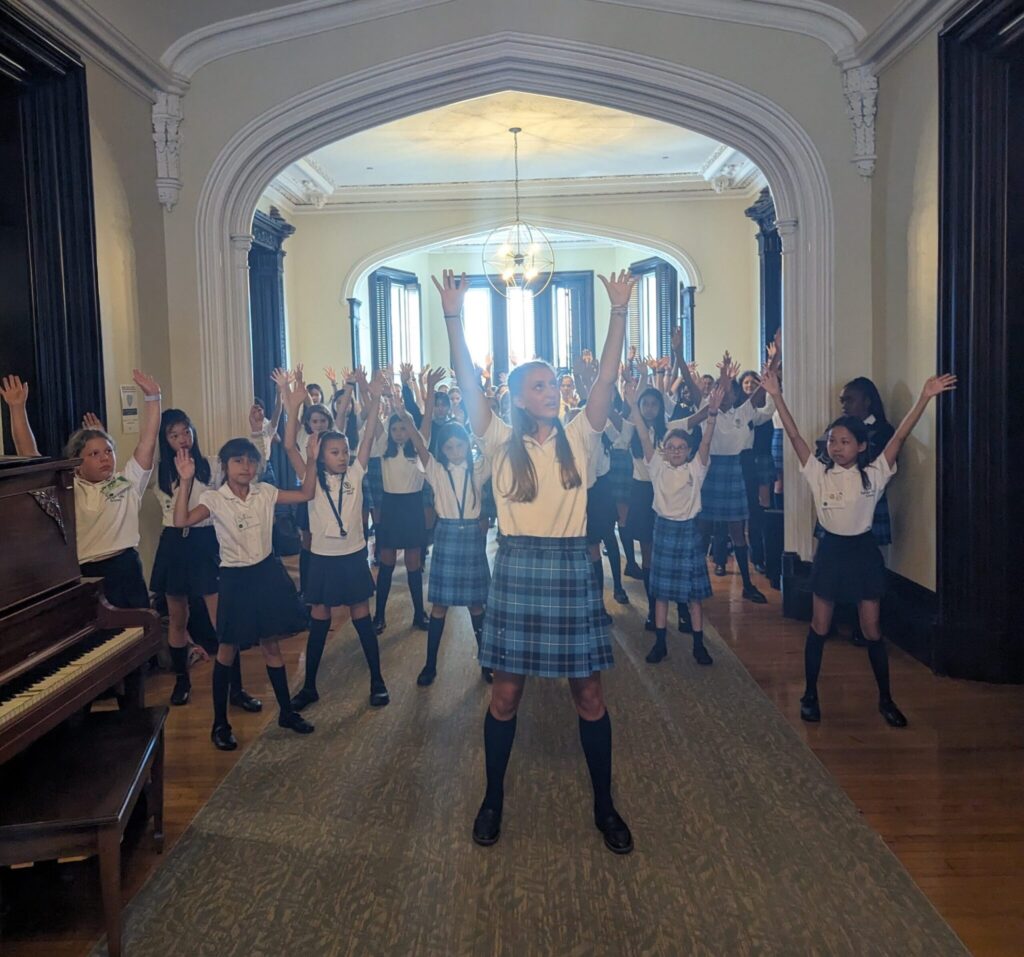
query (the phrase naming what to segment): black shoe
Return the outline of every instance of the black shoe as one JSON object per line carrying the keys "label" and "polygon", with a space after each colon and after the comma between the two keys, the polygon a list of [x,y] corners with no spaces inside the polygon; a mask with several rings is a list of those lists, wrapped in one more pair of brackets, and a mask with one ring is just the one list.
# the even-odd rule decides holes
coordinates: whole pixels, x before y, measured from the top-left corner
{"label": "black shoe", "polygon": [[279,714],[278,723],[279,727],[289,729],[303,735],[313,733],[314,726],[293,711],[286,713]]}
{"label": "black shoe", "polygon": [[389,693],[382,679],[380,682],[371,682],[369,701],[370,707],[382,707],[388,705],[390,701]]}
{"label": "black shoe", "polygon": [[303,709],[319,700],[319,696],[316,690],[310,689],[303,687],[291,700],[290,705],[293,712],[301,712]]}
{"label": "black shoe", "polygon": [[691,620],[680,616],[678,619],[678,632],[684,634],[692,633],[692,624]]}
{"label": "black shoe", "polygon": [[486,807],[481,807],[475,819],[472,832],[472,838],[475,843],[485,847],[494,845],[500,837],[501,811]]}
{"label": "black shoe", "polygon": [[481,670],[482,677],[485,682],[489,684],[493,684],[493,669],[482,667]]}
{"label": "black shoe", "polygon": [[863,635],[859,628],[855,628],[851,636],[851,644],[856,647],[867,647],[867,641]]}
{"label": "black shoe", "polygon": [[705,666],[709,666],[713,664],[713,660],[707,650],[703,645],[701,645],[693,649],[693,657],[699,665]]}
{"label": "black shoe", "polygon": [[644,627],[645,631],[655,631],[656,629],[654,619],[652,615],[648,615],[645,621]]}
{"label": "black shoe", "polygon": [[188,704],[190,699],[191,683],[188,675],[178,675],[170,698],[170,704],[174,706],[182,706]]}
{"label": "black shoe", "polygon": [[635,563],[627,563],[624,572],[624,576],[632,578],[642,580],[643,576],[642,568],[634,562]]}
{"label": "black shoe", "polygon": [[379,635],[383,633],[387,626],[386,621],[384,617],[375,616],[373,619],[373,626],[375,634]]}
{"label": "black shoe", "polygon": [[423,631],[428,631],[429,629],[430,619],[424,611],[419,613],[414,613],[412,624],[412,628]]}
{"label": "black shoe", "polygon": [[429,668],[425,666],[418,675],[417,680],[417,685],[423,687],[431,685],[436,677],[436,669]]}
{"label": "black shoe", "polygon": [[753,567],[756,572],[762,575],[767,575],[767,569],[764,563],[758,562],[754,562]]}
{"label": "black shoe", "polygon": [[879,702],[879,711],[890,726],[895,727],[906,727],[908,723],[906,718],[894,703],[890,697]]}
{"label": "black shoe", "polygon": [[624,855],[630,853],[634,847],[632,837],[629,829],[621,816],[613,809],[609,814],[600,819],[595,818],[595,825],[603,834],[606,847],[615,854]]}
{"label": "black shoe", "polygon": [[714,568],[714,574],[719,577],[723,577],[727,574],[726,569],[724,564],[716,564]]}
{"label": "black shoe", "polygon": [[819,703],[817,697],[808,697],[806,695],[800,699],[800,716],[805,722],[814,723],[820,722],[821,718]]}
{"label": "black shoe", "polygon": [[614,599],[617,603],[625,605],[630,603],[629,598],[625,590],[620,587],[613,592]]}
{"label": "black shoe", "polygon": [[660,662],[667,657],[667,646],[658,642],[656,642],[644,660],[648,663],[655,664]]}
{"label": "black shoe", "polygon": [[244,710],[251,713],[257,713],[262,711],[262,701],[250,695],[245,690],[240,690],[231,694],[230,699],[231,704]]}
{"label": "black shoe", "polygon": [[757,604],[767,604],[767,598],[756,586],[750,585],[744,587],[742,593],[743,598]]}
{"label": "black shoe", "polygon": [[238,743],[232,732],[230,725],[221,725],[213,728],[211,732],[211,739],[217,749],[224,751],[232,751],[238,748]]}

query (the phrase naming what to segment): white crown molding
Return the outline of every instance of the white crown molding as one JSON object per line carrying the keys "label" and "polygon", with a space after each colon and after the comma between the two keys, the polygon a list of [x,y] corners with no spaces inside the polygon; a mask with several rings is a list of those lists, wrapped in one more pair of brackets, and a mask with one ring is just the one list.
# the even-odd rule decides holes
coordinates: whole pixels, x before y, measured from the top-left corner
{"label": "white crown molding", "polygon": [[965,4],[965,0],[904,0],[873,32],[859,43],[856,50],[856,59],[870,68],[876,76],[926,36],[937,29],[957,8]]}
{"label": "white crown molding", "polygon": [[306,0],[253,14],[216,22],[191,32],[175,41],[161,56],[161,62],[169,71],[189,78],[204,66],[221,58],[280,42],[303,37],[359,23],[392,16],[449,2],[453,0]]}

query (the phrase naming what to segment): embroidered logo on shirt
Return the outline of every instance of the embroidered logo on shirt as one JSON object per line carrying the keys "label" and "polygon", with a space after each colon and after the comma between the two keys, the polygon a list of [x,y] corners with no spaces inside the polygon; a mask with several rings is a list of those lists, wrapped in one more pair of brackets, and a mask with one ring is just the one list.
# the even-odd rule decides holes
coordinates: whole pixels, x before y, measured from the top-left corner
{"label": "embroidered logo on shirt", "polygon": [[106,499],[110,502],[119,502],[125,498],[131,488],[131,484],[124,476],[116,476],[101,486],[101,492]]}

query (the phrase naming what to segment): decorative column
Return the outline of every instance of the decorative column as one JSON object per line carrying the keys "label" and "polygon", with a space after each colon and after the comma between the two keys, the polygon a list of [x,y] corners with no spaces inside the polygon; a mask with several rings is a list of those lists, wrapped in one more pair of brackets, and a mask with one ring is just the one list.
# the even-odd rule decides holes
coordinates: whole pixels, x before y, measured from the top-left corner
{"label": "decorative column", "polygon": [[777,229],[775,207],[768,188],[765,187],[754,205],[745,210],[745,215],[754,221],[758,227],[757,240],[759,256],[760,305],[760,339],[762,357],[767,344],[772,341],[782,322],[782,241]]}

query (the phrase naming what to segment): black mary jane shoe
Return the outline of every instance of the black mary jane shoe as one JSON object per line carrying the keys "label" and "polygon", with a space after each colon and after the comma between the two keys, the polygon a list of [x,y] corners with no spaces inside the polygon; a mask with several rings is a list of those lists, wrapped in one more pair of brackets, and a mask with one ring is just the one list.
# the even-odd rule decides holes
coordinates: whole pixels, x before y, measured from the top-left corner
{"label": "black mary jane shoe", "polygon": [[692,623],[689,618],[680,616],[677,625],[679,633],[684,634],[692,633]]}
{"label": "black mary jane shoe", "polygon": [[372,622],[373,628],[376,635],[382,634],[385,630],[387,626],[386,619],[382,617],[375,616]]}
{"label": "black mary jane shoe", "polygon": [[718,577],[724,577],[727,573],[725,566],[722,564],[716,564],[714,568],[714,574]]}
{"label": "black mary jane shoe", "polygon": [[244,689],[231,694],[230,699],[231,704],[244,710],[251,713],[257,713],[262,711],[262,701],[250,695]]}
{"label": "black mary jane shoe", "polygon": [[488,807],[481,807],[474,821],[472,833],[472,839],[477,845],[485,847],[494,845],[500,837],[500,832],[502,812]]}
{"label": "black mary jane shoe", "polygon": [[232,751],[238,748],[238,743],[232,732],[230,725],[221,725],[213,728],[211,732],[211,739],[214,745],[218,750],[225,751]]}
{"label": "black mary jane shoe", "polygon": [[805,696],[800,699],[800,716],[803,721],[810,723],[818,723],[821,719],[820,708],[818,698]]}
{"label": "black mary jane shoe", "polygon": [[170,699],[171,706],[183,706],[189,703],[191,691],[191,683],[188,675],[177,675]]}
{"label": "black mary jane shoe", "polygon": [[879,702],[879,711],[885,720],[890,726],[898,728],[906,727],[908,723],[906,718],[891,699],[892,698],[884,699]]}
{"label": "black mary jane shoe", "polygon": [[867,641],[859,628],[855,628],[852,633],[850,638],[851,644],[855,647],[867,647]]}
{"label": "black mary jane shoe", "polygon": [[629,854],[634,848],[631,832],[625,822],[617,812],[613,809],[611,813],[601,818],[595,818],[595,825],[603,835],[605,845],[609,850],[618,855]]}
{"label": "black mary jane shoe", "polygon": [[425,631],[429,631],[430,620],[429,616],[424,612],[419,614],[414,614],[412,622],[412,627],[417,630]]}
{"label": "black mary jane shoe", "polygon": [[755,562],[753,565],[754,570],[758,573],[762,575],[767,575],[767,569],[765,563]]}
{"label": "black mary jane shoe", "polygon": [[436,677],[436,669],[431,669],[425,666],[418,675],[417,680],[417,685],[423,687],[431,685],[434,681]]}
{"label": "black mary jane shoe", "polygon": [[628,595],[623,588],[618,588],[613,593],[613,598],[617,603],[625,605],[630,603]]}
{"label": "black mary jane shoe", "polygon": [[388,705],[390,701],[390,697],[385,684],[382,680],[378,682],[371,682],[369,701],[370,707],[382,707]]}
{"label": "black mary jane shoe", "polygon": [[752,585],[743,588],[742,597],[756,604],[767,604],[767,598],[757,587]]}
{"label": "black mary jane shoe", "polygon": [[693,656],[696,662],[702,666],[709,666],[713,664],[713,660],[706,648],[702,645],[701,645],[693,649]]}
{"label": "black mary jane shoe", "polygon": [[627,564],[624,571],[624,576],[635,579],[642,580],[643,576],[642,568],[636,563]]}
{"label": "black mary jane shoe", "polygon": [[667,658],[667,646],[656,642],[645,658],[646,663],[656,664]]}
{"label": "black mary jane shoe", "polygon": [[648,615],[645,621],[644,630],[647,631],[652,632],[656,630],[656,627],[654,619],[652,615]]}
{"label": "black mary jane shoe", "polygon": [[292,711],[297,713],[315,702],[319,701],[319,696],[316,690],[303,687],[296,695],[292,697],[290,704]]}
{"label": "black mary jane shoe", "polygon": [[493,684],[493,669],[481,667],[481,674],[484,681],[488,684]]}
{"label": "black mary jane shoe", "polygon": [[279,727],[288,729],[304,735],[313,733],[315,729],[313,725],[301,717],[298,713],[293,711],[286,713],[279,714],[278,723]]}

